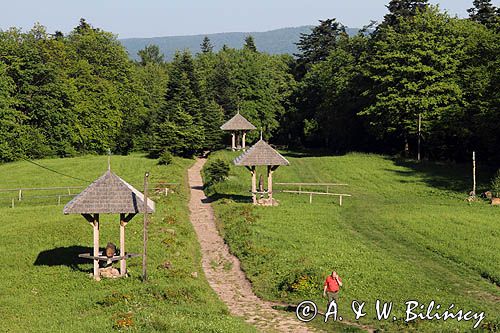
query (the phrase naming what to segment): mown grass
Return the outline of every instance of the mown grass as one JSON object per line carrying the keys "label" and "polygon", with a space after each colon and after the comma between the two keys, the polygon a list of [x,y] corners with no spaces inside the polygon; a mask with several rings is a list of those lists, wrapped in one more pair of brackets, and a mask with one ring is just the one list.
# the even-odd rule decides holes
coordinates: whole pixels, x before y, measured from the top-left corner
{"label": "mown grass", "polygon": [[[151,185],[161,181],[181,183],[175,193],[167,195],[153,194],[157,210],[151,218],[149,233],[148,262],[148,283],[142,283],[140,277],[142,270],[140,257],[128,260],[129,278],[96,282],[89,276],[92,266],[88,262],[80,263],[76,254],[89,251],[92,244],[92,229],[80,215],[62,215],[62,205],[30,205],[29,199],[14,208],[1,207],[0,240],[0,332],[109,332],[115,330],[140,332],[255,332],[253,328],[238,318],[231,317],[225,305],[221,302],[205,280],[200,263],[200,249],[188,217],[187,201],[186,170],[194,161],[176,158],[171,166],[158,166],[155,161],[136,155],[125,157],[117,156],[112,158],[112,170],[130,183],[141,189],[145,170],[151,171]],[[26,162],[0,165],[0,188],[88,185],[84,182],[67,178],[42,169]],[[78,158],[42,160],[38,163],[83,179],[94,180],[107,170],[107,157],[87,156]],[[126,231],[127,251],[138,253],[142,252],[142,216],[138,215],[128,225]],[[119,244],[119,231],[118,216],[101,214],[101,247],[109,241]],[[197,278],[191,275],[197,271]]]}
{"label": "mown grass", "polygon": [[[321,296],[323,279],[334,268],[344,280],[339,311],[344,318],[355,320],[350,307],[352,299],[366,301],[366,315],[359,322],[390,331],[468,331],[474,326],[472,322],[440,321],[421,321],[404,324],[402,320],[377,322],[375,318],[374,304],[377,299],[394,302],[393,316],[404,318],[406,300],[416,300],[426,304],[433,300],[442,305],[444,311],[453,302],[456,308],[487,312],[482,330],[498,330],[500,323],[500,264],[499,225],[500,209],[483,202],[468,203],[464,201],[470,188],[469,166],[401,161],[382,156],[352,153],[344,156],[324,157],[303,156],[287,153],[292,166],[279,168],[274,174],[275,182],[318,182],[349,183],[348,187],[339,187],[332,191],[352,194],[353,198],[345,198],[341,208],[336,198],[315,196],[311,205],[308,196],[282,193],[274,193],[280,203],[279,207],[253,207],[250,203],[250,173],[244,168],[231,167],[229,179],[210,188],[221,231],[233,252],[239,257],[256,293],[263,298],[296,303],[311,298],[324,308],[326,302]],[[221,158],[230,162],[239,153],[217,152],[210,159]],[[351,329],[334,323],[322,324],[319,316],[315,324],[332,330]],[[483,170],[479,188],[484,188],[490,173]],[[265,169],[258,169],[265,176]]]}

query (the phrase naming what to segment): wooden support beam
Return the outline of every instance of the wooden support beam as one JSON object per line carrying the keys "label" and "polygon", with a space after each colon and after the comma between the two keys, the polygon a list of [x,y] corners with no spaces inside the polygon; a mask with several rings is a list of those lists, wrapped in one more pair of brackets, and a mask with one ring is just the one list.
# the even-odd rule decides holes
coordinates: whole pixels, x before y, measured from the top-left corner
{"label": "wooden support beam", "polygon": [[252,183],[252,198],[253,204],[257,204],[256,194],[255,194],[257,190],[256,179],[256,167],[254,166],[251,167]]}
{"label": "wooden support beam", "polygon": [[474,150],[473,153],[472,157],[473,167],[473,183],[472,196],[475,196],[476,194],[476,155]]}
{"label": "wooden support beam", "polygon": [[133,214],[126,215],[122,213],[121,215],[120,213],[120,255],[122,258],[120,261],[120,275],[122,276],[126,276],[127,272],[125,254],[126,256],[125,247],[125,227],[128,223],[127,218],[128,217]]}
{"label": "wooden support beam", "polygon": [[233,132],[231,133],[232,137],[232,142],[231,149],[234,151],[236,148],[236,141],[235,134],[236,136],[235,132]]}
{"label": "wooden support beam", "polygon": [[272,205],[273,193],[273,188],[272,179],[273,171],[272,166],[268,166],[267,168],[268,176],[268,197]]}
{"label": "wooden support beam", "polygon": [[[98,257],[99,255],[99,214],[94,214],[93,227],[93,253],[94,257]],[[100,280],[99,265],[99,260],[95,259],[94,260],[94,264],[93,271],[94,279],[98,281]]]}
{"label": "wooden support beam", "polygon": [[95,217],[90,214],[80,214],[91,224],[93,224],[95,220],[94,218]]}
{"label": "wooden support beam", "polygon": [[245,150],[246,146],[246,131],[243,131],[242,138],[242,149]]}
{"label": "wooden support beam", "polygon": [[146,172],[144,176],[144,197],[143,216],[144,220],[143,221],[143,251],[142,274],[142,278],[143,282],[147,282],[147,251],[148,233],[147,228],[148,230],[148,204],[147,206],[148,198],[148,182],[149,172]]}
{"label": "wooden support beam", "polygon": [[123,222],[124,220],[127,224],[135,215],[136,217],[136,213],[130,213],[124,217]]}

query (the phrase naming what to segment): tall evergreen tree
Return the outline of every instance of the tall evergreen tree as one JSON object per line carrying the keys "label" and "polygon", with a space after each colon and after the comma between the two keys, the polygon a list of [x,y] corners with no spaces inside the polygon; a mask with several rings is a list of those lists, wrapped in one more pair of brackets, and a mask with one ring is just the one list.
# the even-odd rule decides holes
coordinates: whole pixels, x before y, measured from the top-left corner
{"label": "tall evergreen tree", "polygon": [[299,42],[296,45],[300,53],[296,54],[297,60],[297,66],[298,76],[301,77],[310,66],[318,62],[326,59],[330,52],[334,49],[338,39],[341,34],[345,34],[345,27],[334,18],[333,19],[321,20],[319,25],[313,28],[310,34],[301,34]]}
{"label": "tall evergreen tree", "polygon": [[211,42],[211,41],[208,36],[205,36],[200,46],[201,52],[206,54],[207,53],[212,53],[213,51],[213,46]]}
{"label": "tall evergreen tree", "polygon": [[203,121],[204,131],[205,135],[204,148],[214,150],[222,148],[222,137],[223,133],[220,127],[224,122],[224,113],[221,107],[213,100],[209,101],[211,102],[206,103],[203,109]]}
{"label": "tall evergreen tree", "polygon": [[494,28],[494,27],[498,28],[500,24],[500,13],[499,8],[496,8],[491,2],[491,0],[474,0],[473,5],[474,7],[467,10],[469,14],[471,20],[478,22],[490,28]]}
{"label": "tall evergreen tree", "polygon": [[210,85],[211,85],[214,95],[215,101],[223,108],[226,119],[227,118],[236,112],[238,105],[238,96],[233,67],[234,61],[231,60],[235,51],[233,50],[219,52]]}
{"label": "tall evergreen tree", "polygon": [[401,18],[413,16],[416,14],[417,10],[421,10],[425,9],[428,5],[428,0],[391,0],[387,6],[386,6],[389,11],[389,13],[385,15],[382,25],[388,25],[393,26],[397,25],[399,19]]}
{"label": "tall evergreen tree", "polygon": [[243,48],[245,49],[253,52],[257,52],[257,48],[255,44],[254,37],[250,35],[249,35],[245,38],[245,42]]}
{"label": "tall evergreen tree", "polygon": [[150,147],[150,151],[153,156],[158,156],[161,152],[166,150],[179,155],[188,156],[200,150],[204,144],[204,130],[201,122],[200,101],[193,90],[193,87],[199,87],[197,82],[191,82],[196,79],[194,72],[194,68],[190,54],[186,52],[176,54],[170,71],[165,102],[155,116],[154,122],[152,146]]}

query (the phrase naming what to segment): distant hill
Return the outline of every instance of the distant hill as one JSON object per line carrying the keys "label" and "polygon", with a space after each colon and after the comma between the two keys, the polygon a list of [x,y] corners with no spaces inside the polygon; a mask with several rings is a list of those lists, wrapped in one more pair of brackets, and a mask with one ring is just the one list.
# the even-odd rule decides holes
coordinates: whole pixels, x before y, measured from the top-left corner
{"label": "distant hill", "polygon": [[[292,54],[298,52],[295,43],[299,41],[300,33],[310,33],[312,26],[303,26],[299,27],[285,28],[262,32],[239,32],[192,35],[188,36],[175,36],[144,38],[135,38],[119,39],[128,51],[131,58],[138,60],[137,52],[146,46],[152,44],[158,45],[165,56],[166,60],[171,60],[177,50],[189,49],[192,53],[196,53],[200,51],[200,45],[204,37],[208,36],[214,46],[214,50],[219,50],[225,44],[232,48],[241,48],[244,43],[244,39],[249,35],[253,36],[258,50],[272,54]],[[347,28],[349,35],[355,34],[360,30],[355,28]]]}

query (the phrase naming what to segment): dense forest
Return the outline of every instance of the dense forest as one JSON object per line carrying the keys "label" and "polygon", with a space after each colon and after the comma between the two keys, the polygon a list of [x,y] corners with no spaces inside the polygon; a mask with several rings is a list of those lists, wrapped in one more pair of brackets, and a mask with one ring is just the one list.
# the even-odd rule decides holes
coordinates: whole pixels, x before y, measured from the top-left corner
{"label": "dense forest", "polygon": [[[13,27],[0,33],[0,162],[51,156],[71,156],[90,153],[146,151],[154,158],[166,151],[176,155],[189,156],[205,150],[222,148],[223,141],[219,125],[239,111],[263,132],[265,139],[294,148],[316,148],[338,153],[357,150],[416,156],[418,139],[422,142],[422,156],[429,159],[464,160],[475,149],[485,161],[500,162],[500,11],[488,0],[474,0],[466,20],[453,17],[423,0],[390,0],[383,22],[370,24],[354,36],[349,36],[344,26],[334,18],[323,20],[307,34],[300,36],[297,55],[270,55],[257,50],[252,36],[248,36],[241,50],[227,47],[215,52],[209,39],[205,37],[199,53],[193,55],[186,51],[178,51],[172,61],[166,62],[158,46],[150,45],[138,52],[139,60],[133,62],[115,35],[92,26],[83,19],[69,34],[50,34],[38,23],[27,33]],[[249,139],[256,139],[258,134],[253,132]]]}

